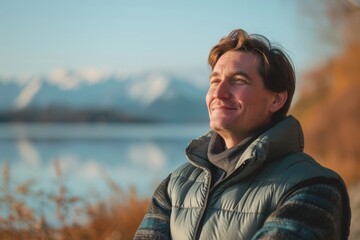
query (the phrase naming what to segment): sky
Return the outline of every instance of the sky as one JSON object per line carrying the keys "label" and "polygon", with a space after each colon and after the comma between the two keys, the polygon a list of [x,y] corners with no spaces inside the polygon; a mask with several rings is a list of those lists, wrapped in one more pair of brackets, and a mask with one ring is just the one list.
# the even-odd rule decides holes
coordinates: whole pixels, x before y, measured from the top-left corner
{"label": "sky", "polygon": [[291,57],[295,65],[297,75],[320,59],[319,54],[313,55],[310,46],[315,41],[314,29],[301,11],[300,1],[292,0],[276,0],[270,1],[250,0],[216,1],[212,0],[204,1],[184,0],[180,1],[116,0],[97,1],[89,0],[63,1],[25,0],[0,0],[0,80],[6,78],[51,74],[63,69],[81,70],[94,75],[109,72],[128,74],[150,71],[167,71],[181,73],[203,72],[208,71],[207,58],[211,47],[232,30],[241,27],[249,33],[258,33],[281,45]]}

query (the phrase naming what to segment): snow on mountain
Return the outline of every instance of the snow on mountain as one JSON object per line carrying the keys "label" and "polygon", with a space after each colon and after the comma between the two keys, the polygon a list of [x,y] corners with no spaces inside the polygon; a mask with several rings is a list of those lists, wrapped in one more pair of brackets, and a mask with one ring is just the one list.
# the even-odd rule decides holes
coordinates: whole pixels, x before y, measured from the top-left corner
{"label": "snow on mountain", "polygon": [[41,83],[39,79],[35,79],[31,81],[24,87],[19,95],[16,100],[15,105],[15,109],[21,109],[26,107],[30,103],[32,99],[37,93],[41,87]]}
{"label": "snow on mountain", "polygon": [[48,76],[40,78],[35,78],[23,85],[13,83],[17,81],[8,82],[0,81],[0,95],[2,100],[0,104],[0,111],[16,110],[29,108],[44,109],[51,107],[62,107],[83,110],[102,110],[100,109],[112,110],[146,119],[152,119],[162,121],[189,121],[194,120],[199,121],[207,119],[207,114],[205,102],[206,89],[191,83],[191,79],[185,79],[176,75],[159,73],[151,73],[131,76],[101,75],[101,78],[89,80],[89,76],[82,75],[77,72],[63,71],[59,71],[53,73]]}
{"label": "snow on mountain", "polygon": [[141,82],[139,81],[136,82],[129,87],[129,93],[130,97],[134,100],[137,100],[142,102],[146,105],[150,105],[152,103],[157,99],[166,93],[166,91],[169,85],[169,81],[166,77],[166,76],[158,74],[150,74],[147,78],[142,80]]}
{"label": "snow on mountain", "polygon": [[60,87],[60,88],[68,90],[73,89],[79,87],[83,84],[95,84],[101,81],[106,79],[107,75],[107,73],[98,70],[92,69],[87,69],[71,70],[59,68],[60,69],[56,69],[50,73],[47,79],[47,80],[55,85]]}

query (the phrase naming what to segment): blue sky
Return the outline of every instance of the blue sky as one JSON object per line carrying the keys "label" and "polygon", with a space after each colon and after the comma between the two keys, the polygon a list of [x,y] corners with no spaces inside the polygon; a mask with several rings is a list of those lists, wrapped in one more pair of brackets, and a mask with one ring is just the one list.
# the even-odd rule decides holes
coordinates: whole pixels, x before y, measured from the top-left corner
{"label": "blue sky", "polygon": [[60,1],[24,0],[0,0],[0,77],[29,76],[39,74],[48,74],[56,69],[95,69],[109,72],[132,73],[147,71],[163,71],[186,72],[208,70],[207,58],[210,48],[233,29],[242,28],[251,33],[263,34],[271,40],[281,44],[291,57],[297,69],[298,73],[315,62],[320,58],[319,53],[312,57],[311,46],[315,37],[309,22],[301,13],[300,1],[275,0],[271,1],[250,0],[224,1],[193,1],[189,0],[175,1],[158,1],[136,0],[131,1],[113,0],[102,1],[80,0],[73,1],[65,0]]}

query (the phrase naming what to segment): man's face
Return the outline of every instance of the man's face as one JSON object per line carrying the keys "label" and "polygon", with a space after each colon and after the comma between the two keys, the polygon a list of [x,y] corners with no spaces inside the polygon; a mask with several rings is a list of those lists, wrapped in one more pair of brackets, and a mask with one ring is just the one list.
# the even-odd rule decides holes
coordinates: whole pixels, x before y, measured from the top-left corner
{"label": "man's face", "polygon": [[260,127],[270,122],[272,113],[274,112],[272,105],[275,93],[265,88],[263,80],[257,70],[260,60],[258,56],[250,52],[228,51],[220,57],[213,70],[210,76],[210,86],[207,94],[206,99],[210,120],[210,127],[224,138],[231,136],[236,136],[239,142],[250,135]]}

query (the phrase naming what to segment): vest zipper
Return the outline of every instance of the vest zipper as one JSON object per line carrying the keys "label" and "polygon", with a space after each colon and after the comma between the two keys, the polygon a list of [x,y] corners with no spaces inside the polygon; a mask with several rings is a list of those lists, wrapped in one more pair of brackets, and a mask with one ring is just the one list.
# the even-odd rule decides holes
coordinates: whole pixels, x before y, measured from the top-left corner
{"label": "vest zipper", "polygon": [[[217,187],[223,183],[226,178],[224,179],[219,183],[211,189],[210,190],[211,180],[211,173],[208,169],[203,167],[196,164],[193,165],[195,165],[203,170],[208,173],[209,178],[208,179],[208,187],[204,201],[204,205],[200,214],[199,219],[194,230],[194,240],[197,240],[200,234],[199,229],[200,226],[203,221],[203,216],[206,210],[209,198],[210,192],[216,187]],[[245,160],[239,167],[237,170],[237,172],[241,171],[245,168],[249,161]],[[234,171],[233,173],[235,173]],[[232,173],[231,175],[233,175]]]}
{"label": "vest zipper", "polygon": [[204,171],[208,173],[208,186],[206,191],[206,195],[204,200],[204,204],[202,208],[201,212],[199,216],[199,219],[195,227],[194,232],[194,238],[192,239],[197,240],[200,232],[199,233],[199,228],[203,220],[203,217],[207,207],[209,195],[210,193],[211,177],[211,173],[209,169],[203,167],[196,164],[195,165],[200,168]]}
{"label": "vest zipper", "polygon": [[219,186],[220,185],[226,184],[225,183],[230,181],[230,183],[232,184],[238,181],[239,180],[231,180],[233,181],[228,180],[230,179],[235,175],[237,175],[248,165],[249,161],[247,160],[245,160],[238,168],[229,175],[227,176],[218,183],[213,186],[211,190],[212,192],[214,189],[214,188]]}

